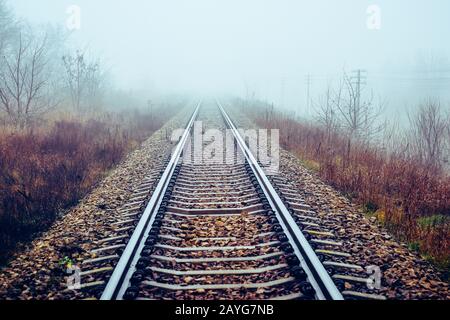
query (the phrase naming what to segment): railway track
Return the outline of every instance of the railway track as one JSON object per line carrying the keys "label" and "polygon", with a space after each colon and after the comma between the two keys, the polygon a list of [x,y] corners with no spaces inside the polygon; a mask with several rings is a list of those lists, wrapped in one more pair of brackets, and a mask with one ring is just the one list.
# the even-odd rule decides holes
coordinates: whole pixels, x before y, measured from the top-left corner
{"label": "railway track", "polygon": [[[254,157],[244,140],[221,104],[217,102],[197,105],[170,158],[135,190],[135,195],[125,207],[119,210],[119,219],[114,223],[115,235],[98,242],[99,249],[92,250],[93,258],[83,261],[81,289],[87,292],[87,296],[103,299],[326,299],[362,298],[382,299],[383,297],[367,290],[364,268],[345,262],[348,254],[339,250],[342,244],[332,239],[332,234],[318,224],[315,215],[296,193],[296,187],[281,177],[268,177]],[[197,153],[189,135],[195,130],[194,121],[203,121],[203,132],[209,129],[230,130],[235,140],[228,151],[224,147],[222,159],[235,160],[217,163],[209,154]],[[345,290],[344,280],[361,284],[358,290]],[[207,139],[202,142],[205,147],[213,141]]]}

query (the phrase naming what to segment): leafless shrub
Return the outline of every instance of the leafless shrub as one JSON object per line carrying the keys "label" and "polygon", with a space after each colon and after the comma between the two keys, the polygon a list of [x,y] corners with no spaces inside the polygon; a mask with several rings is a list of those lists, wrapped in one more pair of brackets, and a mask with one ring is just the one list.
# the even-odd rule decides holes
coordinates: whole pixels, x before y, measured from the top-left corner
{"label": "leafless shrub", "polygon": [[8,52],[1,57],[1,62],[5,67],[0,70],[0,107],[6,114],[12,124],[16,127],[22,129],[26,127],[33,119],[41,115],[50,109],[55,105],[51,96],[49,84],[49,79],[46,67],[48,63],[46,56],[46,35],[36,41],[36,35],[26,34],[20,32],[17,45],[12,47]]}
{"label": "leafless shrub", "polygon": [[[280,129],[280,145],[299,156],[308,167],[313,168],[322,179],[365,207],[390,229],[396,235],[404,241],[416,243],[422,252],[431,256],[443,265],[449,265],[450,221],[447,217],[450,213],[450,176],[443,172],[436,171],[429,165],[421,161],[419,156],[413,154],[410,146],[412,140],[403,140],[401,132],[395,125],[384,129],[385,141],[382,147],[370,141],[359,142],[356,138],[351,148],[348,147],[349,139],[343,132],[338,130],[328,139],[327,129],[323,121],[315,124],[295,120],[274,109],[269,120],[264,116],[267,104],[259,107],[248,108],[243,111],[261,127]],[[436,108],[429,106],[418,113],[419,125],[413,132],[422,127],[419,137],[438,137],[430,133],[430,128],[440,128],[444,125],[438,120]],[[436,141],[432,147],[424,150],[437,150]],[[330,105],[323,107],[326,113]],[[431,133],[442,131],[433,129]],[[427,146],[426,140],[421,143]]]}
{"label": "leafless shrub", "polygon": [[[17,35],[18,29],[17,24],[14,19],[13,14],[7,6],[4,0],[0,0],[0,55],[4,55],[3,54],[6,48],[10,45],[12,41]],[[1,64],[0,67],[1,69]]]}
{"label": "leafless shrub", "polygon": [[136,110],[122,114],[110,113],[97,118],[83,121],[62,119],[55,122],[52,126],[39,127],[32,131],[23,131],[11,133],[6,130],[0,130],[0,263],[5,260],[18,241],[27,241],[37,232],[46,229],[54,222],[61,210],[75,204],[80,198],[84,196],[103,175],[105,171],[119,162],[127,152],[136,147],[153,132],[161,127],[177,108],[159,108],[157,116]]}
{"label": "leafless shrub", "polygon": [[368,141],[383,130],[383,125],[378,124],[384,107],[384,103],[380,101],[378,102],[375,101],[373,91],[367,97],[363,95],[361,86],[353,82],[351,77],[349,77],[344,71],[343,79],[339,85],[338,95],[335,99],[335,105],[339,113],[339,120],[340,126],[348,135],[351,139],[355,138],[360,141]]}
{"label": "leafless shrub", "polygon": [[329,84],[323,96],[319,97],[317,101],[313,101],[313,105],[316,112],[316,121],[323,126],[326,132],[326,139],[330,143],[332,134],[336,132],[338,128],[338,118],[337,109],[340,104],[342,93],[341,87],[336,91],[332,90],[331,84]]}
{"label": "leafless shrub", "polygon": [[66,55],[62,57],[65,70],[65,78],[67,86],[69,90],[73,107],[76,112],[83,113],[93,110],[95,106],[99,107],[99,100],[101,96],[101,87],[104,80],[104,74],[98,61],[88,61],[84,52],[76,51],[75,55]]}
{"label": "leafless shrub", "polygon": [[413,154],[419,157],[420,161],[425,164],[436,169],[441,168],[446,160],[447,155],[448,133],[449,128],[448,118],[444,115],[439,101],[430,99],[421,105],[419,110],[415,116],[409,116],[411,130],[410,137],[410,144]]}

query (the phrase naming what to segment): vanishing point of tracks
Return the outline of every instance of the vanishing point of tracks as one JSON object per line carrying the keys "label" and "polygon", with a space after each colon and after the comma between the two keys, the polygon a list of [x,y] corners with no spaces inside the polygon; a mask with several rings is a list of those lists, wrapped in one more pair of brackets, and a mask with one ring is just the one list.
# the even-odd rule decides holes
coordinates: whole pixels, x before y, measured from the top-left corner
{"label": "vanishing point of tracks", "polygon": [[[289,189],[289,184],[276,178],[268,178],[252,154],[244,140],[221,104],[217,103],[198,103],[170,158],[157,174],[156,184],[149,183],[150,178],[136,188],[135,195],[126,206],[119,211],[120,218],[114,225],[116,232],[114,236],[100,241],[94,258],[84,261],[81,274],[83,282],[82,289],[101,299],[327,299],[340,300],[348,297],[371,298],[383,298],[377,295],[365,292],[365,278],[358,276],[362,268],[345,262],[345,253],[341,253],[335,248],[340,243],[323,237],[327,232],[315,230],[314,218],[308,206],[295,199],[295,188]],[[196,121],[203,121],[203,131],[210,129],[230,130],[234,138],[231,153],[224,150],[224,159],[231,156],[233,161],[217,163],[202,152],[197,154],[190,139]],[[363,283],[360,292],[346,291],[342,285],[342,279]],[[212,142],[205,138],[202,143],[205,147]]]}

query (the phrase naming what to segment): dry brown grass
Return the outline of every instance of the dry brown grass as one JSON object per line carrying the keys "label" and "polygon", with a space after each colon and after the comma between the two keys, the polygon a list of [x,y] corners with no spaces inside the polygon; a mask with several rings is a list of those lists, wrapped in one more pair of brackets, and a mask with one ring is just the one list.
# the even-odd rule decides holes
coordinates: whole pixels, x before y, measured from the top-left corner
{"label": "dry brown grass", "polygon": [[246,112],[260,127],[280,129],[280,142],[282,146],[300,156],[304,162],[314,169],[321,178],[364,207],[369,214],[374,214],[398,238],[409,243],[411,247],[447,270],[449,265],[450,223],[450,177],[444,172],[423,164],[418,159],[398,152],[390,153],[383,152],[376,147],[350,142],[336,133],[329,134],[320,126],[298,122],[279,112],[267,111],[256,108],[246,108]]}
{"label": "dry brown grass", "polygon": [[56,219],[61,210],[74,204],[82,197],[99,181],[106,171],[118,163],[126,153],[139,144],[143,139],[162,126],[172,112],[167,110],[163,112],[158,112],[158,117],[137,111],[125,114],[110,114],[88,120],[52,120],[50,125],[38,126],[23,132],[12,131],[4,127],[0,132],[0,261],[5,261],[17,242],[29,240],[37,232],[46,230]]}

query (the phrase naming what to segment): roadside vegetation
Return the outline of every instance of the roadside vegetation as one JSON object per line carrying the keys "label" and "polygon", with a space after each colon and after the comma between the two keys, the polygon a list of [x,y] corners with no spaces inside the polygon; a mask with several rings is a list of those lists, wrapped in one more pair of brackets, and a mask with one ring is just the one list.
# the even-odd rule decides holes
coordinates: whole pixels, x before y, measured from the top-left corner
{"label": "roadside vegetation", "polygon": [[70,49],[68,38],[60,28],[31,26],[15,17],[2,0],[0,0],[0,264],[5,263],[19,243],[30,240],[38,233],[46,230],[65,209],[75,204],[113,167],[128,153],[162,126],[175,113],[180,102],[179,98],[159,97],[140,99],[138,95],[117,89],[103,63],[85,50]]}
{"label": "roadside vegetation", "polygon": [[450,109],[442,106],[440,102],[431,99],[424,102],[418,109],[417,113],[409,116],[409,125],[404,129],[382,122],[382,104],[376,102],[371,98],[356,97],[354,85],[343,75],[343,81],[335,87],[330,87],[325,94],[314,102],[316,113],[315,120],[296,119],[293,115],[275,110],[272,105],[259,101],[237,101],[237,105],[261,127],[280,129],[280,145],[297,155],[305,167],[317,173],[319,177],[362,206],[368,215],[374,216],[398,238],[442,269],[448,275],[450,254],[450,177],[449,173],[450,147]]}

